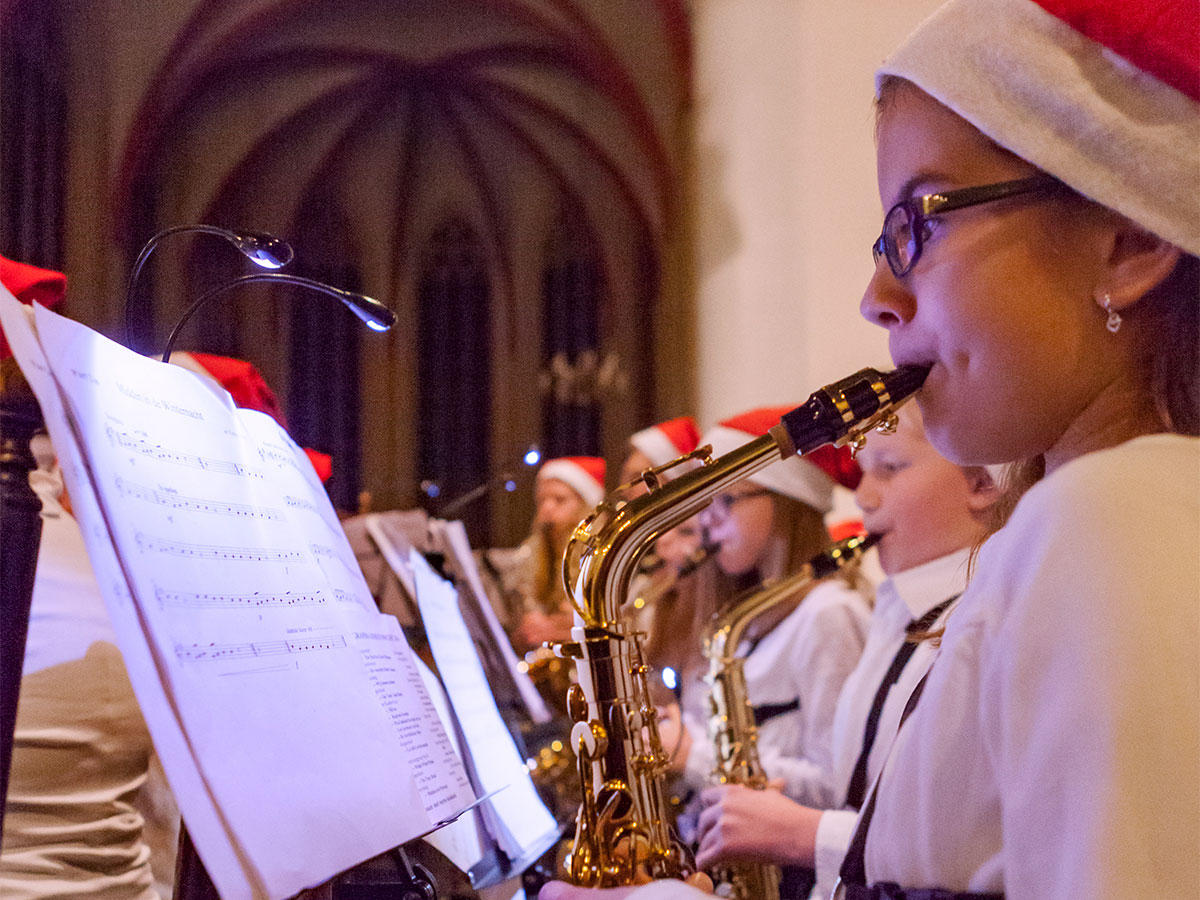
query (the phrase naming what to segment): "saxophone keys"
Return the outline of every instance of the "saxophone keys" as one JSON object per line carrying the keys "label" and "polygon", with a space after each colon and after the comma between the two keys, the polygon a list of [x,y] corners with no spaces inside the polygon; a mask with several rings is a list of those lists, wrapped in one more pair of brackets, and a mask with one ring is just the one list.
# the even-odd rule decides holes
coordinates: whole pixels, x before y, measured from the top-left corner
{"label": "saxophone keys", "polygon": [[574,722],[582,723],[588,719],[588,704],[585,692],[580,684],[574,682],[568,689],[566,696],[566,708],[569,716]]}
{"label": "saxophone keys", "polygon": [[896,432],[898,425],[898,415],[893,412],[888,414],[875,427],[876,432],[883,435],[891,435]]}

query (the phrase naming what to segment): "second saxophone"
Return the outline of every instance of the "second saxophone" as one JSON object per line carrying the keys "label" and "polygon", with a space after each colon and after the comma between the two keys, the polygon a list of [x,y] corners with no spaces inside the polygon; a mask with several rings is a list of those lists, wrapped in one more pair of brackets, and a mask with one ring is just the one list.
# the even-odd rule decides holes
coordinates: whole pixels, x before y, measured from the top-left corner
{"label": "second saxophone", "polygon": [[[711,781],[718,784],[738,784],[755,789],[765,789],[769,781],[760,761],[757,748],[757,727],[748,694],[744,669],[745,658],[735,655],[748,626],[759,616],[823,578],[850,569],[877,540],[876,536],[856,536],[840,542],[812,559],[793,575],[769,583],[714,618],[713,626],[705,639],[704,652],[709,667],[705,680],[710,689],[708,729],[715,753],[715,765]],[[723,896],[736,900],[779,900],[780,871],[776,865],[761,863],[725,865],[712,872],[714,882],[725,887]]]}

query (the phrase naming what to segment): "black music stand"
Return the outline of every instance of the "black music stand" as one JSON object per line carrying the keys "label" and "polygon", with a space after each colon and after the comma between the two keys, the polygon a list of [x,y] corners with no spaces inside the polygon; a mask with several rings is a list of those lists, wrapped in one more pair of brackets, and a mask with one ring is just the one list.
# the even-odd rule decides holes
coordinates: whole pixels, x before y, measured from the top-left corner
{"label": "black music stand", "polygon": [[0,828],[3,824],[13,747],[15,723],[41,529],[41,503],[29,484],[29,474],[35,466],[29,445],[34,433],[43,426],[40,408],[12,359],[0,360]]}

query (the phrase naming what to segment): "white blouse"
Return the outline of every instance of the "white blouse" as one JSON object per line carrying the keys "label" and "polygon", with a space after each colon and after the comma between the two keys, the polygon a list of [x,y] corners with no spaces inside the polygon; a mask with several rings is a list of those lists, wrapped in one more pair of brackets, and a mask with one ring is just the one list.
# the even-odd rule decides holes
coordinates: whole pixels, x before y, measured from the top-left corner
{"label": "white blouse", "polygon": [[[862,748],[866,722],[880,685],[897,654],[907,641],[907,626],[965,589],[969,551],[965,548],[890,577],[879,585],[867,640],[860,661],[846,681],[839,698],[833,728],[833,766],[836,806],[844,807],[849,783]],[[867,761],[865,786],[869,787],[878,774],[889,751],[907,700],[935,657],[936,647],[928,640],[917,645],[881,708],[875,739]],[[832,809],[821,814],[815,846],[817,881],[814,897],[829,897],[858,819],[856,810]],[[938,628],[949,613],[944,610],[930,627]]]}
{"label": "white blouse", "polygon": [[1073,460],[1033,487],[1021,500],[1009,524],[983,547],[974,579],[950,621],[919,706],[901,730],[883,773],[866,849],[867,879],[918,887],[1002,892],[1014,900],[1200,897],[1200,440],[1157,434]]}
{"label": "white blouse", "polygon": [[[755,706],[798,703],[796,709],[775,716],[758,727],[757,747],[764,771],[770,779],[784,779],[784,793],[801,802],[825,808],[834,804],[835,784],[833,773],[832,731],[838,695],[861,655],[871,613],[865,598],[839,578],[832,578],[816,586],[791,613],[755,644],[746,658],[744,668],[749,700]],[[687,778],[698,785],[707,782],[714,766],[715,754],[707,734],[707,722],[685,712],[685,723],[694,738],[687,762]]]}

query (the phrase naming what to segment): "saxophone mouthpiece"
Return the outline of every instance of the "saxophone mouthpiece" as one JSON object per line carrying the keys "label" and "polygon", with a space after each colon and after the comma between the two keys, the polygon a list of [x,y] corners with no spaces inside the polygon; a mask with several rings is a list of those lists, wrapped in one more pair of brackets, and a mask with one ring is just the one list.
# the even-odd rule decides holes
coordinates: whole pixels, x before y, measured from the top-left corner
{"label": "saxophone mouthpiece", "polygon": [[867,432],[879,426],[888,424],[897,409],[922,387],[931,367],[923,365],[905,365],[883,374],[869,367],[818,390],[801,406],[784,415],[779,424],[770,430],[780,448],[783,459],[795,453],[804,454],[826,444],[861,446]]}

